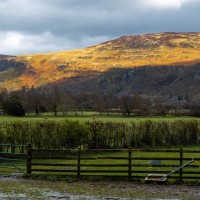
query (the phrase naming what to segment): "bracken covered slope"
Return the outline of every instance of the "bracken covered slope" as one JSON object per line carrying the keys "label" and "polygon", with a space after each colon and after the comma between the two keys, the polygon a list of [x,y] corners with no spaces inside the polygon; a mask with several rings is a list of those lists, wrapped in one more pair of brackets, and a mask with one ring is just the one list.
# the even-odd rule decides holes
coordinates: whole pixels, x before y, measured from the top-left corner
{"label": "bracken covered slope", "polygon": [[[184,67],[191,66],[196,63],[200,62],[200,33],[170,33],[150,34],[125,36],[94,46],[82,49],[63,51],[52,53],[40,54],[24,55],[16,57],[4,58],[0,58],[0,74],[1,88],[6,88],[10,90],[19,89],[24,86],[30,87],[34,85],[35,87],[54,82],[64,84],[68,88],[73,88],[78,90],[78,85],[85,85],[85,87],[80,90],[91,91],[89,85],[98,82],[99,79],[104,80],[111,71],[113,76],[115,76],[115,69],[128,70],[133,70],[138,69],[144,66],[154,66],[148,73],[151,73],[150,77],[152,82],[158,78],[165,80],[165,74],[170,74],[176,67],[181,66],[181,70],[184,71]],[[132,89],[139,91],[140,86],[135,84],[140,84],[138,80],[134,82],[134,76],[131,76],[131,84],[126,85],[126,90],[119,86],[124,84],[123,83],[115,81],[113,84],[117,85],[118,89],[118,93],[129,93]],[[198,75],[200,68],[195,64],[195,69],[192,75],[194,77]],[[149,75],[146,71],[146,76],[141,76],[142,81],[145,89],[145,82]],[[174,73],[170,80],[177,80]],[[155,84],[156,90],[159,90],[159,83]],[[157,70],[159,66],[160,73],[157,73]],[[164,70],[162,75],[162,65]],[[127,86],[131,89],[128,91]],[[98,92],[98,87],[96,89]]]}

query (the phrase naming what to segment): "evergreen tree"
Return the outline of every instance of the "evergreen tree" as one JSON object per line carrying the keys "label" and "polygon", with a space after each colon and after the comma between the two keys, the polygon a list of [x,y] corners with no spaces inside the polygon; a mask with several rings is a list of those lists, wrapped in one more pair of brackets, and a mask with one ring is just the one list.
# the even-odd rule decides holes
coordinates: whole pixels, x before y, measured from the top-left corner
{"label": "evergreen tree", "polygon": [[23,116],[25,115],[25,111],[20,100],[18,96],[14,95],[9,97],[7,97],[9,98],[5,100],[2,104],[2,108],[3,112],[9,114],[7,115],[19,116]]}

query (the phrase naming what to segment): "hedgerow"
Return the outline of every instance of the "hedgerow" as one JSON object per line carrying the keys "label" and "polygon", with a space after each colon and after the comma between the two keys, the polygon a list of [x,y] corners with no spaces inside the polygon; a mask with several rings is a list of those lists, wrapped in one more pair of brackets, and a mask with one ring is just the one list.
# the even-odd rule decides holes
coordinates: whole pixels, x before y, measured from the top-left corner
{"label": "hedgerow", "polygon": [[172,122],[158,122],[149,120],[141,122],[122,123],[102,122],[100,121],[84,122],[65,120],[67,121],[54,121],[32,122],[25,121],[5,123],[0,124],[0,143],[25,144],[31,143],[36,148],[46,149],[53,148],[59,149],[94,148],[138,148],[146,146],[153,147],[168,147],[178,145],[198,145],[199,141],[199,129],[197,121],[183,121],[179,120]]}

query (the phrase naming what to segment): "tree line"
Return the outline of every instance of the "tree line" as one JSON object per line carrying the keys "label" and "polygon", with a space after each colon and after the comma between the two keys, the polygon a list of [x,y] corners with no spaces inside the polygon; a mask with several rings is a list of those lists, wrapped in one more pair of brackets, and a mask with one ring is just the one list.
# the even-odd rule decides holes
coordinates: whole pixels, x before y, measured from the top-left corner
{"label": "tree line", "polygon": [[[198,101],[193,101],[189,98],[188,94],[180,99],[180,96],[177,96],[177,101],[164,101],[162,97],[151,97],[140,95],[115,95],[110,92],[107,92],[103,94],[95,93],[74,93],[66,91],[62,86],[54,84],[49,85],[44,87],[34,88],[24,88],[19,91],[9,92],[3,89],[0,93],[0,101],[1,109],[3,113],[11,115],[20,116],[31,113],[35,113],[35,115],[39,115],[45,112],[53,112],[56,117],[59,111],[64,116],[68,115],[72,112],[94,111],[99,112],[100,115],[104,114],[109,115],[113,113],[118,113],[122,114],[126,116],[157,116],[161,115],[162,116],[170,114],[171,115],[181,115],[200,116],[200,105]],[[172,98],[171,93],[169,96],[169,100]]]}

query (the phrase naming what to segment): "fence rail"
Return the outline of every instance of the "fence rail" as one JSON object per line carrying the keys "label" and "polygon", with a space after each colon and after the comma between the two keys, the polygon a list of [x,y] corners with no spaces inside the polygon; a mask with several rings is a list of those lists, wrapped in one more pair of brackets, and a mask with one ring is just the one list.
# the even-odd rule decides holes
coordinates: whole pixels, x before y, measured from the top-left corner
{"label": "fence rail", "polygon": [[163,174],[167,174],[182,165],[189,160],[193,159],[197,162],[188,166],[168,178],[181,180],[182,181],[188,179],[200,179],[200,166],[198,162],[200,159],[200,151],[196,150],[183,150],[182,148],[178,150],[154,149],[120,149],[116,150],[106,149],[74,150],[73,151],[67,150],[60,150],[54,149],[46,150],[35,149],[28,145],[27,152],[27,174],[36,173],[58,173],[66,175],[74,175],[78,177],[87,176],[99,176],[118,177],[132,179],[143,179],[149,174],[156,173]]}
{"label": "fence rail", "polygon": [[168,178],[179,180],[181,181],[189,179],[195,180],[196,179],[200,179],[200,150],[190,150],[178,149],[174,150],[170,149],[104,149],[73,150],[45,149],[38,149],[32,148],[31,144],[27,145],[0,144],[0,174],[7,174],[13,172],[23,173],[27,172],[27,174],[36,173],[53,173],[67,175],[71,175],[79,177],[86,176],[98,176],[117,177],[133,179],[144,179],[149,174],[167,174],[190,160],[194,159],[196,162],[188,166]]}
{"label": "fence rail", "polygon": [[4,144],[0,144],[0,175],[6,175],[21,174],[26,172],[26,145],[5,144]]}

